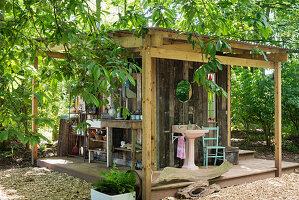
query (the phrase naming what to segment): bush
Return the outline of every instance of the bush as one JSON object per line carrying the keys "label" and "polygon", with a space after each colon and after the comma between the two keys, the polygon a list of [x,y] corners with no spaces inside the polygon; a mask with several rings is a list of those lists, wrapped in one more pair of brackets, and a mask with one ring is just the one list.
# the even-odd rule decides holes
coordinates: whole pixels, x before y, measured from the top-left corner
{"label": "bush", "polygon": [[111,195],[122,194],[130,192],[133,192],[135,189],[136,178],[133,170],[128,172],[122,172],[118,170],[115,164],[114,164],[112,169],[111,169],[109,173],[107,173],[101,172],[100,174],[102,178],[100,178],[98,182],[93,183],[93,184],[96,188],[95,189],[100,192]]}

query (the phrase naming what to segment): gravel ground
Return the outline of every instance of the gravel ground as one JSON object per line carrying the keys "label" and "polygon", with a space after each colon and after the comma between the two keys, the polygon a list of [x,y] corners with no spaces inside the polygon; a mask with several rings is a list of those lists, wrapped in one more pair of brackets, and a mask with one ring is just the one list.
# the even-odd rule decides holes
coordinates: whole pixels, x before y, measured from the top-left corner
{"label": "gravel ground", "polygon": [[90,199],[90,192],[91,184],[88,183],[80,179],[69,176],[66,174],[60,173],[43,168],[34,168],[30,167],[28,168],[10,169],[4,170],[0,170],[0,200],[23,199],[49,200],[56,199],[65,199],[69,200],[74,199]]}
{"label": "gravel ground", "polygon": [[237,186],[230,187],[222,189],[220,192],[213,194],[204,199],[221,199],[248,200],[246,199],[273,200],[283,199],[294,200],[299,200],[299,174],[293,173],[289,175],[284,174],[281,178],[271,178],[257,181],[250,183],[244,184]]}
{"label": "gravel ground", "polygon": [[[288,175],[284,174],[281,178],[271,178],[257,181],[250,183],[230,187],[221,189],[221,191],[208,196],[204,198],[199,198],[202,200],[249,200],[299,200],[299,174],[292,173]],[[163,200],[175,200],[175,198],[166,198]]]}
{"label": "gravel ground", "polygon": [[[91,184],[77,178],[43,168],[34,168],[31,167],[27,168],[0,170],[0,200],[23,199],[41,199],[45,200],[49,199],[90,199],[90,192]],[[252,199],[257,200],[280,199],[299,200],[299,174],[293,173],[289,175],[284,175],[280,178],[271,178],[241,185],[225,188],[220,191],[202,199],[229,200],[243,200]],[[176,198],[164,198],[170,200]]]}

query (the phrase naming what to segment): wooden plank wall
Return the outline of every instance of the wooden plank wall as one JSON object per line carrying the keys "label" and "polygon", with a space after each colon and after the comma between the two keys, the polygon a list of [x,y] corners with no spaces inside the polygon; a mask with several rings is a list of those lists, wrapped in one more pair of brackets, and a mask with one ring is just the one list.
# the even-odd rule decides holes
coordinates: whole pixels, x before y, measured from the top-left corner
{"label": "wooden plank wall", "polygon": [[[226,146],[227,144],[227,100],[225,97],[221,96],[217,96],[217,105],[216,103],[217,108],[216,117],[217,115],[216,121],[217,119],[217,124],[219,127],[219,145]],[[227,91],[227,66],[223,66],[223,70],[217,73],[216,72],[216,76],[217,84],[223,88],[224,88],[225,91]]]}
{"label": "wooden plank wall", "polygon": [[[183,162],[176,158],[176,148],[177,140],[172,145],[171,138],[171,126],[174,124],[188,124],[188,122],[195,123],[199,126],[208,126],[207,117],[207,93],[203,86],[199,87],[196,83],[192,83],[195,70],[200,67],[202,63],[189,62],[176,60],[162,59],[157,59],[157,138],[158,160],[158,168],[182,165]],[[222,143],[226,140],[226,99],[222,97],[217,97],[217,120],[220,126]],[[179,102],[175,95],[175,90],[178,83],[183,79],[188,80],[192,85],[192,98],[186,103]],[[195,152],[195,160],[197,164],[201,164],[202,143],[201,139],[197,139],[195,143],[195,148],[199,150]],[[216,79],[219,84],[226,89],[226,69],[225,66],[222,72],[216,74]]]}

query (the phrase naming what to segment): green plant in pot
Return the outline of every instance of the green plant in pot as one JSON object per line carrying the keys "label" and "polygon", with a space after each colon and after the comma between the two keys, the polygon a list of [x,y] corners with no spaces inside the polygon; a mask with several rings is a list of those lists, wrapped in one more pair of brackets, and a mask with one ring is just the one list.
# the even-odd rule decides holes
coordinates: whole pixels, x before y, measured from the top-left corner
{"label": "green plant in pot", "polygon": [[115,163],[109,173],[100,172],[101,177],[97,182],[93,183],[93,184],[95,188],[91,190],[91,200],[101,199],[102,200],[115,200],[119,199],[126,200],[135,200],[135,189],[136,177],[134,171],[125,172],[123,171],[119,171],[116,166]]}

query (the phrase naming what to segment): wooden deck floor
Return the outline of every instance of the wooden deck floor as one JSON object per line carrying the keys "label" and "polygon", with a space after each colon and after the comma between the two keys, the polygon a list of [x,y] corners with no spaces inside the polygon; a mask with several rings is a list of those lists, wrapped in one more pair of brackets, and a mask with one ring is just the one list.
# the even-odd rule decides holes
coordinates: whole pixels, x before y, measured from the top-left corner
{"label": "wooden deck floor", "polygon": [[[231,169],[220,177],[212,180],[211,179],[210,183],[216,183],[223,187],[245,183],[267,178],[274,177],[275,173],[274,160],[254,159],[243,159],[245,160],[240,160],[238,165],[234,165],[232,169]],[[56,157],[52,158],[46,158],[38,160],[38,166],[42,167],[46,167],[60,172],[67,173],[73,176],[78,177],[87,181],[92,182],[98,180],[99,176],[99,172],[103,171],[104,172],[109,171],[104,162],[89,163],[86,161],[84,162],[83,158],[63,157]],[[174,195],[178,188],[184,187],[188,185],[193,182],[183,182],[181,183],[171,184],[152,188],[152,199],[161,199],[161,198]],[[285,162],[283,160],[282,165],[283,173],[289,173],[294,172],[295,169],[299,170],[299,163]],[[130,167],[118,166],[119,170],[128,170]],[[203,174],[206,169],[201,167]],[[155,173],[154,178],[157,177],[158,173]]]}
{"label": "wooden deck floor", "polygon": [[[102,172],[108,172],[112,167],[108,168],[107,169],[106,162],[102,162],[88,163],[88,160],[83,161],[85,160],[83,158],[77,157],[53,157],[49,158],[39,159],[36,164],[40,167],[45,167],[62,173],[66,173],[72,176],[80,178],[85,180],[89,182],[92,182],[97,181],[100,176],[99,173]],[[123,166],[119,165],[121,166],[117,166],[119,170],[126,171],[130,169],[130,167]]]}

